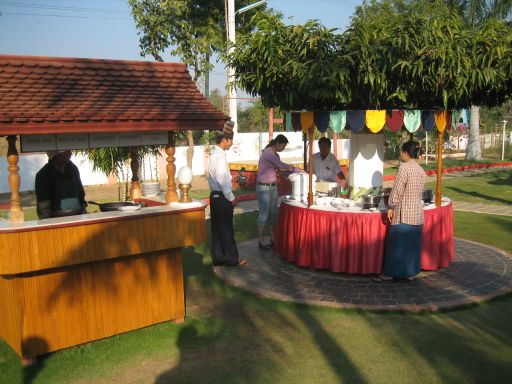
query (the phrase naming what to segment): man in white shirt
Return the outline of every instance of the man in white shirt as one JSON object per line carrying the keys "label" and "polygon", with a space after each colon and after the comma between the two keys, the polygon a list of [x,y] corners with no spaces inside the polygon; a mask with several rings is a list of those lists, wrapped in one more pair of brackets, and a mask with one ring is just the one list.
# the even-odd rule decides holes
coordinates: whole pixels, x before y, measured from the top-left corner
{"label": "man in white shirt", "polygon": [[344,186],[346,184],[344,175],[338,161],[332,153],[330,153],[331,145],[331,140],[325,137],[319,138],[318,144],[320,151],[313,155],[314,163],[314,174],[316,175],[317,181],[337,182],[337,177],[341,180],[340,184]]}
{"label": "man in white shirt", "polygon": [[231,177],[225,153],[233,144],[233,123],[230,121],[226,123],[222,132],[217,133],[216,138],[216,145],[210,156],[208,168],[208,183],[211,191],[210,196],[210,211],[211,231],[212,253],[212,261],[214,266],[244,266],[248,261],[239,258],[238,248],[234,238],[233,215],[234,207],[237,203],[237,197],[232,193]]}

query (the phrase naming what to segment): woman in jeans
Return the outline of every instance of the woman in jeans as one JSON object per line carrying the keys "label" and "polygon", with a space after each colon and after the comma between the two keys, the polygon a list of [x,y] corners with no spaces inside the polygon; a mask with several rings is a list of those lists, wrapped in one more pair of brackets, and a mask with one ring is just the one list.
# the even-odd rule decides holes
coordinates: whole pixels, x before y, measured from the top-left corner
{"label": "woman in jeans", "polygon": [[[284,150],[289,141],[284,135],[280,134],[272,139],[263,151],[259,159],[256,192],[258,200],[259,210],[259,214],[257,222],[259,239],[258,246],[262,249],[268,249],[274,244],[275,238],[275,226],[277,215],[277,200],[278,196],[277,187],[277,172],[281,171],[292,172],[302,172],[301,170],[281,161],[278,153]],[[264,226],[268,226],[270,234],[270,241],[267,243],[264,238]]]}

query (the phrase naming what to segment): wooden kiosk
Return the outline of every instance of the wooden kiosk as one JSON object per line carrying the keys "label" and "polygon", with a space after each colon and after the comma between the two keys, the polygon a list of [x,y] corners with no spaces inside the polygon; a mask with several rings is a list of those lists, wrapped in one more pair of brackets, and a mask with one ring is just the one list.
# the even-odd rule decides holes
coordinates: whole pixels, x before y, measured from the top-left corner
{"label": "wooden kiosk", "polygon": [[[32,357],[169,320],[182,321],[185,315],[182,247],[205,241],[205,205],[182,208],[172,202],[177,200],[175,181],[174,130],[221,129],[227,117],[218,111],[199,93],[184,64],[0,55],[0,126],[0,136],[7,136],[9,173],[8,180],[11,189],[10,220],[0,219],[0,336],[22,357]],[[168,139],[166,148],[167,158],[168,189],[165,204],[130,212],[106,212],[30,221],[25,221],[20,204],[17,139],[26,134],[50,143],[55,139],[59,150],[59,138],[68,143],[75,137],[91,139],[91,135],[106,132],[110,135],[132,134],[132,139],[145,132],[163,132]],[[140,196],[137,159],[132,157],[132,197]],[[70,146],[63,149],[77,149]]]}

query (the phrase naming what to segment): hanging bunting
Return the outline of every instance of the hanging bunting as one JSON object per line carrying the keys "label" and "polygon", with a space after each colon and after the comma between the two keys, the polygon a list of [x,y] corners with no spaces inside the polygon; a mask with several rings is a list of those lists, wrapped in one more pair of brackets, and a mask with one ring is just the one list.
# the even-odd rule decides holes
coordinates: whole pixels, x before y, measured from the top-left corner
{"label": "hanging bunting", "polygon": [[425,132],[429,132],[434,128],[435,124],[434,114],[433,111],[422,111],[421,114],[421,123]]}
{"label": "hanging bunting", "polygon": [[291,114],[291,118],[293,130],[294,131],[296,132],[301,131],[301,121],[300,112],[292,112]]}
{"label": "hanging bunting", "polygon": [[314,116],[313,112],[300,112],[300,121],[302,132],[306,133],[313,125],[314,127]]}
{"label": "hanging bunting", "polygon": [[452,126],[452,111],[446,111],[446,128],[447,130],[451,130]]}
{"label": "hanging bunting", "polygon": [[329,125],[330,129],[336,133],[340,133],[344,130],[346,123],[347,116],[346,111],[332,111],[334,112],[330,112],[330,116]]}
{"label": "hanging bunting", "polygon": [[434,111],[436,125],[439,132],[444,132],[446,127],[446,119],[447,115],[445,110]]}
{"label": "hanging bunting", "polygon": [[292,120],[291,113],[289,112],[287,112],[284,117],[285,129],[286,132],[292,132],[293,130]]}
{"label": "hanging bunting", "polygon": [[398,132],[401,128],[403,126],[404,118],[404,111],[402,110],[389,110],[387,111],[386,112],[386,123],[389,129],[393,132]]}
{"label": "hanging bunting", "polygon": [[350,110],[348,111],[347,112],[347,123],[349,127],[350,130],[354,133],[356,133],[360,131],[364,128],[365,124],[365,120],[366,112],[365,110]]}
{"label": "hanging bunting", "polygon": [[417,131],[420,126],[421,122],[421,112],[418,110],[406,110],[404,113],[404,125],[408,132],[413,133]]}
{"label": "hanging bunting", "polygon": [[330,113],[326,111],[320,111],[318,112],[314,112],[314,123],[319,131],[323,133],[324,132],[326,132],[329,126],[330,117]]}
{"label": "hanging bunting", "polygon": [[383,129],[386,122],[386,110],[367,110],[366,113],[366,125],[372,133],[376,133],[382,130]]}

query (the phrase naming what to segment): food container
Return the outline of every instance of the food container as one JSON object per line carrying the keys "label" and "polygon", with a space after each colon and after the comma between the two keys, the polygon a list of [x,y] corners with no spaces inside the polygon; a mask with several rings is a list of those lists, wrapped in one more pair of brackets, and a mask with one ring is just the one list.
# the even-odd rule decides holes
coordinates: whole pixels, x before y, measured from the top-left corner
{"label": "food container", "polygon": [[[289,179],[292,184],[292,195],[293,199],[300,201],[307,201],[307,199],[309,188],[309,174],[305,173],[294,173],[289,176]],[[312,185],[313,193],[314,195],[316,191],[316,177],[317,176],[313,175],[313,181]]]}
{"label": "food container", "polygon": [[381,196],[379,195],[365,195],[363,196],[362,197],[362,208],[365,209],[377,208],[378,205],[381,198]]}
{"label": "food container", "polygon": [[433,195],[432,189],[424,189],[422,193],[422,199],[425,204],[429,204],[432,203]]}

